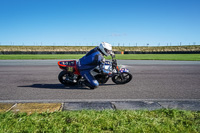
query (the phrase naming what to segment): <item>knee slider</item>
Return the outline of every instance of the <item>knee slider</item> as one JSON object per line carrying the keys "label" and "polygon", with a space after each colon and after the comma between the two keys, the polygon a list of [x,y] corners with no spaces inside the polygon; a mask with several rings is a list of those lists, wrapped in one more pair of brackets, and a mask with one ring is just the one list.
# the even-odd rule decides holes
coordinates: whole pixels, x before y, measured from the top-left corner
{"label": "knee slider", "polygon": [[97,80],[93,80],[93,85],[96,89],[99,85],[99,84]]}

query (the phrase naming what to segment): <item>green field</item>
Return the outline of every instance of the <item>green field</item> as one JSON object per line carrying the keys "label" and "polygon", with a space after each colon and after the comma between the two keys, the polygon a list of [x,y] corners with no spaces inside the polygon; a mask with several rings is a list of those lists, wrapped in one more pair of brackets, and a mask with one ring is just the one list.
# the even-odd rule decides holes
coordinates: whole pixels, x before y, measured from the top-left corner
{"label": "green field", "polygon": [[43,113],[39,114],[37,113],[30,115],[23,113],[15,114],[10,112],[4,113],[0,113],[0,132],[3,133],[10,133],[8,132],[16,133],[20,132],[24,133],[33,132],[37,133],[44,132],[49,132],[63,133],[68,132],[73,133],[82,132],[86,133],[91,132],[99,133],[100,132],[108,133],[115,132],[119,133],[140,132],[155,133],[153,132],[160,133],[172,133],[170,132],[177,133],[200,133],[200,112],[184,111],[176,110],[172,110],[162,109],[164,110],[144,111],[146,110],[140,111],[136,111],[116,110],[118,111],[110,110],[96,111],[92,110],[72,111],[68,111],[49,113]]}
{"label": "green field", "polygon": [[[116,59],[121,60],[169,60],[186,61],[200,61],[200,54],[124,54],[126,55],[117,54],[116,57]],[[27,60],[36,59],[78,59],[85,55],[83,54],[35,54],[37,55],[30,54],[28,55],[24,54],[19,54],[15,55],[0,55],[0,59],[3,60],[18,60],[16,59],[24,60],[29,59]],[[112,59],[109,57],[105,58],[108,59]]]}
{"label": "green field", "polygon": [[[0,52],[3,51],[33,51],[31,52],[36,51],[88,51],[95,47],[96,46],[0,46]],[[151,46],[152,47],[136,46],[123,46],[125,47],[119,46],[113,46],[113,51],[132,51],[149,52],[155,52],[172,51],[200,51],[200,45],[192,45],[190,46],[161,46],[157,47]]]}

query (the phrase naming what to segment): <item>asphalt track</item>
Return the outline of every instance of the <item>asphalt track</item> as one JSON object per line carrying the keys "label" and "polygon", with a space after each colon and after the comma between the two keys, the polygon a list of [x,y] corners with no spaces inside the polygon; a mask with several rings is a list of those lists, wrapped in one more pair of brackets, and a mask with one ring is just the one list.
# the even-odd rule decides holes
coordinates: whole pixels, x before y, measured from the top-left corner
{"label": "asphalt track", "polygon": [[59,83],[57,77],[60,71],[61,71],[57,65],[57,60],[0,60],[0,101],[21,101],[26,100],[45,101],[60,101],[65,100],[72,101],[95,100],[93,101],[119,100],[123,101],[123,100],[152,99],[169,99],[167,100],[174,99],[178,100],[183,99],[200,99],[200,61],[135,61],[137,60],[129,61],[119,61],[119,64],[124,64],[130,71],[133,76],[132,82],[124,85],[116,85],[110,80],[104,85],[99,86],[99,89],[91,90],[87,88],[75,87],[66,87]]}

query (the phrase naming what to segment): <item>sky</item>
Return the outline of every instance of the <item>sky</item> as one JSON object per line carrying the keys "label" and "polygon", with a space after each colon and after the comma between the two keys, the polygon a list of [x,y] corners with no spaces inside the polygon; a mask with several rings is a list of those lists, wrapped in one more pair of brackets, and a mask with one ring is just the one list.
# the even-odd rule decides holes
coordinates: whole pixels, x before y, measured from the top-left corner
{"label": "sky", "polygon": [[0,45],[97,45],[102,42],[107,42],[113,45],[143,46],[147,45],[151,46],[174,45],[191,45],[193,44],[200,45],[200,0],[0,0]]}

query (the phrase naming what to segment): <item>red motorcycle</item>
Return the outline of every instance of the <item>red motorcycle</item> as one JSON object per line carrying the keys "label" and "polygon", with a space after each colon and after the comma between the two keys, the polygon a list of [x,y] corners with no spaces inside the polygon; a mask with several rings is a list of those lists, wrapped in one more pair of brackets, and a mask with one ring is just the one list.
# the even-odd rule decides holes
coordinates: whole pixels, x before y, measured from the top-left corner
{"label": "red motorcycle", "polygon": [[[100,84],[104,84],[109,80],[107,79],[112,78],[112,81],[117,84],[125,84],[131,81],[132,77],[132,76],[127,68],[120,68],[117,64],[117,60],[115,59],[115,55],[112,55],[112,61],[105,61],[104,69],[110,72],[109,74],[105,74],[101,72],[101,66],[98,66],[91,71],[91,73]],[[58,78],[59,81],[66,86],[76,85],[80,85],[84,84],[84,83],[86,79],[85,79],[81,76],[77,66],[77,61],[75,60],[67,60],[65,61],[59,61],[58,64],[58,66],[63,70],[59,73]]]}

